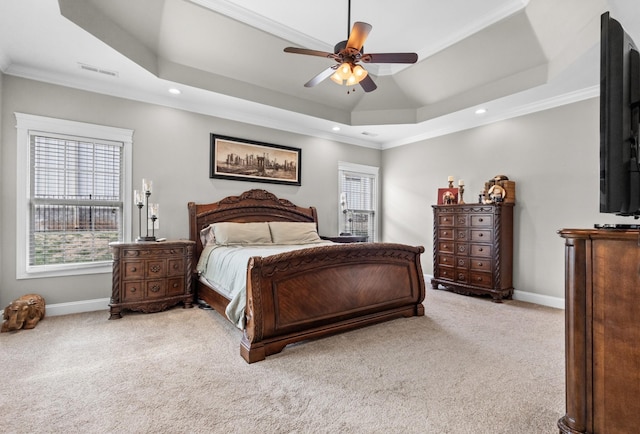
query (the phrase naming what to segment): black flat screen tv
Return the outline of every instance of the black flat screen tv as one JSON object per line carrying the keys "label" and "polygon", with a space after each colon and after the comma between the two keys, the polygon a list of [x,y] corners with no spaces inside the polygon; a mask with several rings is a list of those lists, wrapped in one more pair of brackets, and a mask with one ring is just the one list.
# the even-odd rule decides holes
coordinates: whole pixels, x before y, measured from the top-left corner
{"label": "black flat screen tv", "polygon": [[611,17],[608,12],[601,15],[600,103],[600,212],[628,216],[640,217],[640,172],[638,135],[640,120],[640,55],[632,39],[625,31],[620,23]]}

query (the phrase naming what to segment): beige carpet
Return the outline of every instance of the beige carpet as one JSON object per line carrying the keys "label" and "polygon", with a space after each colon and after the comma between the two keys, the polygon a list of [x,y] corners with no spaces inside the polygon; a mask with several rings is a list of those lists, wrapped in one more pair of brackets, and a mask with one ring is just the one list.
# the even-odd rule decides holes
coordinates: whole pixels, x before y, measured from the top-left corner
{"label": "beige carpet", "polygon": [[106,311],[45,318],[35,329],[0,334],[0,365],[3,373],[0,400],[1,433],[59,432],[72,433],[466,433],[557,433],[556,422],[564,411],[564,311],[513,301],[495,305],[487,299],[427,290],[426,317],[400,319],[332,337],[293,345],[261,362],[249,365],[239,356],[240,332],[213,311],[179,308],[155,314],[125,314],[121,320],[108,321]]}

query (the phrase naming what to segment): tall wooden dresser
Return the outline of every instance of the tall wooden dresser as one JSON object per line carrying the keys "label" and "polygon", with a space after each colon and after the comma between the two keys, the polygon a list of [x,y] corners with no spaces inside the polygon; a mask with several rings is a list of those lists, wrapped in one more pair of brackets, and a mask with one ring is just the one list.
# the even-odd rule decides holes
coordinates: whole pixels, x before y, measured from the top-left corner
{"label": "tall wooden dresser", "polygon": [[195,242],[188,240],[158,242],[110,243],[113,259],[112,294],[110,302],[110,319],[120,319],[122,310],[133,310],[147,313],[161,311],[181,302],[188,308],[192,307],[193,300],[191,275],[193,250]]}
{"label": "tall wooden dresser", "polygon": [[512,297],[513,292],[512,279],[513,251],[513,203],[500,203],[493,204],[434,205],[434,229],[433,262],[434,276],[431,282],[433,288],[438,289],[440,284],[446,289],[465,294],[489,295],[496,301]]}
{"label": "tall wooden dresser", "polygon": [[565,240],[565,294],[566,414],[558,422],[559,433],[567,434],[587,433],[594,434],[624,434],[640,432],[640,339],[640,231],[617,229],[564,229],[559,232]]}

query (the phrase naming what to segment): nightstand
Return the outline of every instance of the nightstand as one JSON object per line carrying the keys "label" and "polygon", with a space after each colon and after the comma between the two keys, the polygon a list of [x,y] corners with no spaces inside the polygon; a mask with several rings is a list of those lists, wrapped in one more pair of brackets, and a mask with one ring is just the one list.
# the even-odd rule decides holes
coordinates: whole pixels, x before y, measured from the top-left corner
{"label": "nightstand", "polygon": [[182,302],[185,308],[192,308],[193,298],[191,287],[191,275],[193,251],[195,242],[187,240],[158,242],[110,243],[113,259],[112,295],[110,302],[110,319],[121,319],[121,310],[127,310],[138,311],[148,313],[161,311]]}
{"label": "nightstand", "polygon": [[349,243],[362,242],[366,242],[368,237],[366,236],[344,235],[338,236],[320,236],[321,239],[330,241],[338,243]]}

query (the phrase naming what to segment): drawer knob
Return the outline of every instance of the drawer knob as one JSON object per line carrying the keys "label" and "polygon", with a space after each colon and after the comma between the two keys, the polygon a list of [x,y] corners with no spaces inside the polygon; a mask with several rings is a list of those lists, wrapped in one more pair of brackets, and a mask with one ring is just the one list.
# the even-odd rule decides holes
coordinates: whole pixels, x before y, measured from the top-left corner
{"label": "drawer knob", "polygon": [[154,285],[149,289],[153,292],[158,292],[160,290],[160,286],[158,285]]}
{"label": "drawer knob", "polygon": [[481,233],[480,232],[479,237],[483,237],[483,233]]}
{"label": "drawer knob", "polygon": [[483,222],[484,221],[483,218],[479,218],[479,222]]}
{"label": "drawer knob", "polygon": [[135,287],[131,287],[130,290],[130,292],[134,293],[134,291],[135,293],[137,289]]}
{"label": "drawer knob", "polygon": [[137,270],[137,268],[136,267],[132,267],[131,270],[132,272],[136,272]]}
{"label": "drawer knob", "polygon": [[479,248],[479,252],[483,252],[484,249],[483,248]]}
{"label": "drawer knob", "polygon": [[176,283],[174,283],[173,286],[173,288],[177,288],[179,285]]}
{"label": "drawer knob", "polygon": [[173,268],[177,270],[179,268],[178,264],[174,264],[173,267]]}
{"label": "drawer knob", "polygon": [[482,262],[478,262],[478,266],[481,267],[483,266],[483,263]]}
{"label": "drawer knob", "polygon": [[444,235],[448,235],[448,232],[446,231],[443,232]]}
{"label": "drawer knob", "polygon": [[149,269],[153,272],[156,273],[160,271],[161,267],[158,265],[154,265]]}

